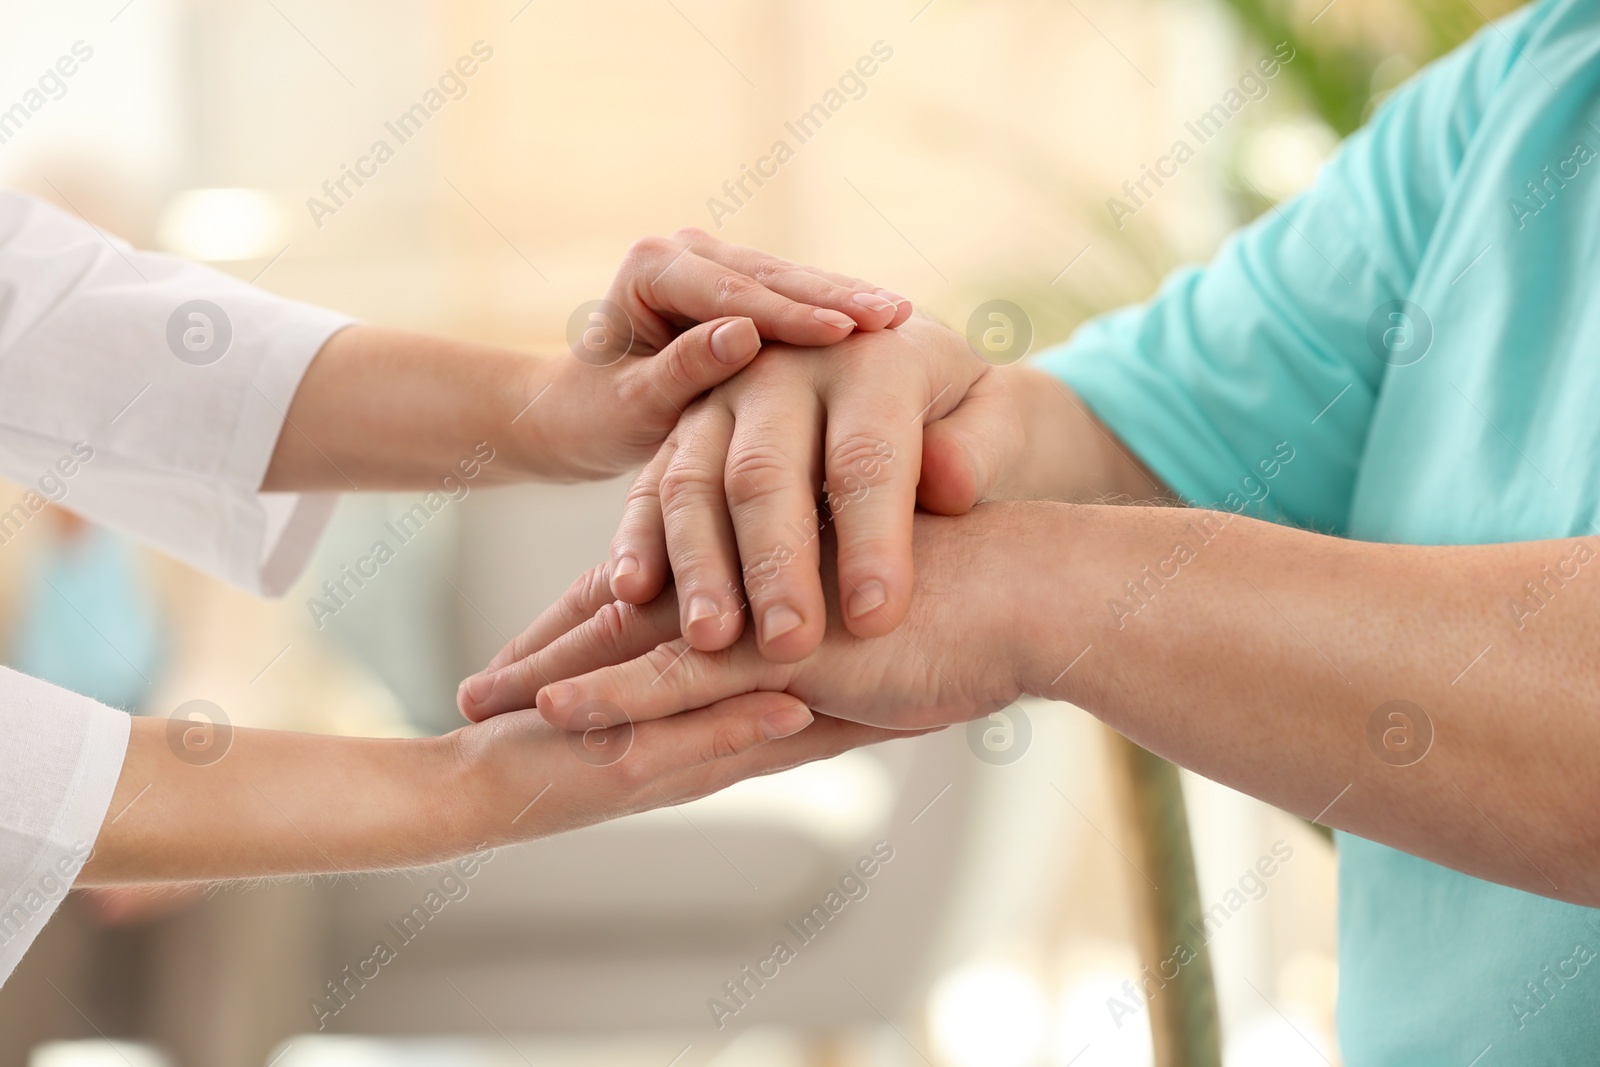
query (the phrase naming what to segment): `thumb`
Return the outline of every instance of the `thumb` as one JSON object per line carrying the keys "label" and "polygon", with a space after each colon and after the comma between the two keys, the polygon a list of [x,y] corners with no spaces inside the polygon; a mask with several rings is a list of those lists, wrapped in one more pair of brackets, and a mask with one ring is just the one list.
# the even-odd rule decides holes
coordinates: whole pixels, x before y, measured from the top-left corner
{"label": "thumb", "polygon": [[664,406],[670,403],[674,417],[699,395],[729,378],[750,362],[760,349],[761,341],[753,320],[746,317],[726,317],[698,325],[681,334],[655,355],[635,360],[629,372],[649,383]]}
{"label": "thumb", "polygon": [[994,490],[1008,472],[1025,446],[1020,417],[1010,390],[1001,377],[990,370],[976,381],[954,412],[925,428],[922,455],[922,468],[918,488],[918,503],[928,511],[946,515],[963,515]]}

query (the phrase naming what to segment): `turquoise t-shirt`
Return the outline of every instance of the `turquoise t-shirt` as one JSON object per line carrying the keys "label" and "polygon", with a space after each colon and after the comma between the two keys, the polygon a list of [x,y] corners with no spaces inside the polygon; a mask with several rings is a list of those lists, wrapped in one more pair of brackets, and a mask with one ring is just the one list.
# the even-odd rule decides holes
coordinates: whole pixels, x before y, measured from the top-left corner
{"label": "turquoise t-shirt", "polygon": [[[1600,508],[1600,2],[1546,0],[1489,27],[1396,92],[1325,168],[1314,188],[1229,239],[1211,265],[1174,274],[1150,303],[1095,320],[1042,360],[1185,499],[1360,540],[1420,544],[1495,543],[1593,535]],[[1350,1067],[1446,1067],[1600,1063],[1600,913],[1475,879],[1360,838],[1339,835],[1339,1031]]]}

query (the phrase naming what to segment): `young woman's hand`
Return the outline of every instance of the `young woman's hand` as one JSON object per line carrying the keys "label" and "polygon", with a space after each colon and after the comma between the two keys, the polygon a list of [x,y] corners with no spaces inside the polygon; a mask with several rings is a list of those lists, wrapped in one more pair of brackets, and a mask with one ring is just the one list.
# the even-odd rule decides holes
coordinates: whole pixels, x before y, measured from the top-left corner
{"label": "young woman's hand", "polygon": [[479,820],[478,836],[491,845],[559,833],[643,810],[679,804],[713,793],[746,778],[769,774],[855,748],[914,733],[885,730],[810,713],[802,701],[783,693],[739,694],[669,719],[632,722],[614,705],[596,701],[575,709],[570,729],[557,729],[532,709],[499,716],[457,731],[459,747],[469,765],[478,769],[470,792]]}
{"label": "young woman's hand", "polygon": [[[751,776],[766,774],[901,735],[811,714],[801,701],[780,693],[743,694],[666,720],[632,724],[601,704],[579,710],[574,731],[557,730],[533,711],[505,715],[432,739],[372,739],[192,725],[158,718],[134,718],[126,758],[99,836],[77,882],[78,887],[186,883],[272,876],[357,872],[435,863],[481,849],[555,834],[641,810],[686,802]],[[202,745],[191,744],[191,734],[211,729]]]}
{"label": "young woman's hand", "polygon": [[535,479],[569,481],[613,477],[650,459],[695,399],[748,366],[765,340],[815,347],[900,325],[913,310],[905,299],[855,279],[803,267],[755,250],[721,242],[695,229],[666,238],[644,238],[631,247],[606,297],[575,308],[567,324],[568,351],[544,359],[500,346],[458,341],[373,325],[357,324],[332,334],[312,361],[296,392],[261,488],[273,491],[433,489],[459,469],[489,484]]}

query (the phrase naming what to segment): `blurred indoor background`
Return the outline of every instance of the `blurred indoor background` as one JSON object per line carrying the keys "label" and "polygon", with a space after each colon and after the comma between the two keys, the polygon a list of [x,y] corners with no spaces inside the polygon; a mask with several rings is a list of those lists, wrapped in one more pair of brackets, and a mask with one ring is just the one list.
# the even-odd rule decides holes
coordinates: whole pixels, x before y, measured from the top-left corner
{"label": "blurred indoor background", "polygon": [[[93,51],[62,90],[0,143],[0,182],[50,200],[137,244],[195,258],[275,291],[384,323],[558,353],[572,309],[601,295],[631,239],[688,225],[885,284],[960,330],[985,300],[1012,300],[1031,317],[1035,350],[1064,339],[1089,314],[1147,296],[1173,265],[1207,258],[1228,231],[1296,192],[1390,88],[1511,5],[1507,0],[744,0],[345,0],[95,0],[50,4],[0,2],[0,108],[18,99],[77,41]],[[441,881],[441,871],[182,892],[74,897],[0,994],[0,1062],[41,1066],[306,1067],[310,1065],[903,1065],[1012,1067],[1150,1064],[1151,984],[1135,940],[1144,875],[1112,782],[1103,730],[1076,708],[1038,702],[987,723],[840,758],[676,809],[501,853],[443,889],[449,902],[373,974],[364,961]],[[593,486],[476,490],[440,515],[338,615],[315,626],[305,601],[414,497],[348,497],[300,588],[279,602],[257,602],[73,518],[70,484],[60,509],[0,544],[0,633],[6,662],[145,715],[205,699],[233,723],[369,735],[443,731],[455,723],[454,686],[605,553],[624,483]],[[1186,774],[1203,925],[1230,1066],[1334,1064],[1334,852],[1305,822]],[[892,856],[812,941],[789,932],[873,848]],[[465,55],[475,73],[443,84],[444,105],[402,140],[391,127]],[[793,158],[735,199],[726,189],[782,139]],[[336,199],[324,190],[382,141],[393,151]],[[783,939],[797,955],[761,986],[743,976]],[[1195,150],[1172,175],[1128,192],[1182,138]],[[787,126],[821,101],[829,116],[803,143]],[[1230,115],[1200,143],[1188,126],[1221,101]],[[1273,52],[1293,56],[1270,78],[1245,79]]]}

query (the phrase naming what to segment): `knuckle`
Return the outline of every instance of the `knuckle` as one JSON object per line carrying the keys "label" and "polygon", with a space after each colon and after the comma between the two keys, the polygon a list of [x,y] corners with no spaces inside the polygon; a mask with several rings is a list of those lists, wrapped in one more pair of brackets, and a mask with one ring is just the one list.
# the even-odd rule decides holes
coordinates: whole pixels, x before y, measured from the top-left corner
{"label": "knuckle", "polygon": [[719,726],[700,745],[700,762],[710,763],[729,758],[740,754],[746,746],[741,730],[734,726]]}
{"label": "knuckle", "polygon": [[693,226],[683,226],[672,233],[672,240],[682,245],[686,244],[692,247],[713,243],[715,239],[706,231],[699,227]]}
{"label": "knuckle", "polygon": [[515,698],[530,691],[537,693],[543,674],[539,664],[543,658],[543,653],[534,653],[515,662],[507,668],[506,692]]}
{"label": "knuckle", "polygon": [[708,395],[719,398],[724,405],[734,409],[739,402],[754,395],[771,395],[776,391],[808,380],[806,374],[792,365],[795,361],[784,357],[795,355],[793,352],[776,352],[769,343],[763,342],[763,346],[754,358],[737,374],[712,389]]}
{"label": "knuckle", "polygon": [[883,460],[885,441],[865,431],[846,431],[829,441],[826,454],[826,468],[830,481],[840,478],[855,471],[874,467]]}
{"label": "knuckle", "polygon": [[581,618],[592,613],[598,605],[609,602],[612,598],[610,587],[610,568],[608,563],[591,568],[579,577],[567,594],[565,612],[569,618]]}
{"label": "knuckle", "polygon": [[663,357],[659,355],[637,362],[625,362],[616,366],[622,368],[622,373],[616,375],[614,385],[617,410],[648,418],[659,409],[665,407],[665,402],[652,376],[656,369],[652,366]]}
{"label": "knuckle", "polygon": [[780,279],[802,271],[792,263],[775,257],[766,257],[756,264],[754,268],[749,272],[751,277],[764,285],[775,279]]}
{"label": "knuckle", "polygon": [[605,769],[616,778],[618,787],[628,793],[634,793],[650,785],[655,775],[653,770],[644,759],[639,758],[639,754],[631,751],[625,756]]}
{"label": "knuckle", "polygon": [[590,637],[599,648],[612,649],[620,647],[625,638],[627,630],[627,620],[620,605],[614,601],[601,606],[590,621]]}
{"label": "knuckle", "polygon": [[730,505],[737,508],[761,502],[792,489],[798,480],[792,461],[777,445],[763,444],[748,444],[730,453],[725,472],[723,488]]}
{"label": "knuckle", "polygon": [[687,670],[689,664],[685,662],[693,658],[688,652],[689,647],[685,639],[679,638],[656,645],[640,659],[656,681],[663,679],[669,671]]}
{"label": "knuckle", "polygon": [[660,481],[659,496],[664,514],[671,514],[686,506],[694,506],[719,492],[718,478],[715,472],[707,470],[703,465],[676,459],[663,474]]}
{"label": "knuckle", "polygon": [[511,639],[494,658],[490,665],[498,664],[502,667],[525,657],[528,653],[533,641],[532,634],[535,627],[531,626]]}
{"label": "knuckle", "polygon": [[744,302],[757,293],[764,290],[764,286],[749,276],[736,273],[727,273],[718,278],[715,284],[715,295],[719,305],[726,308]]}
{"label": "knuckle", "polygon": [[629,486],[625,501],[624,522],[612,544],[616,545],[628,540],[636,533],[639,519],[650,510],[659,506],[659,481],[654,478],[647,478],[642,475]]}
{"label": "knuckle", "polygon": [[643,658],[647,666],[662,669],[680,657],[687,646],[682,638],[669,641],[662,642],[653,647]]}
{"label": "knuckle", "polygon": [[532,644],[533,627],[530,627],[510,640],[489,662],[487,666],[489,670],[502,670],[526,657]]}
{"label": "knuckle", "polygon": [[624,256],[624,264],[637,265],[643,263],[651,263],[676,254],[680,248],[671,239],[657,235],[649,235],[635,240],[629,247]]}
{"label": "knuckle", "polygon": [[569,590],[569,597],[577,604],[590,604],[605,598],[609,595],[608,569],[606,565],[596,565],[587,570],[577,579]]}

